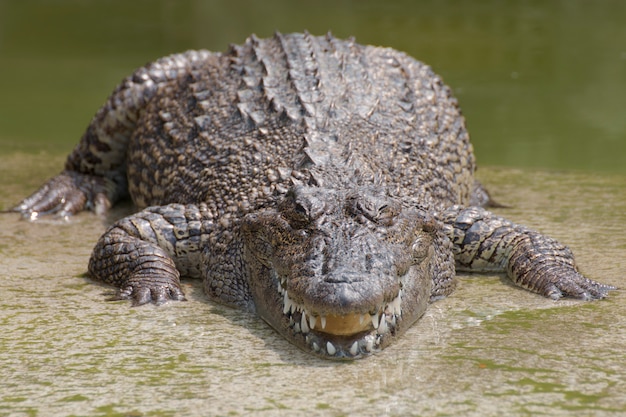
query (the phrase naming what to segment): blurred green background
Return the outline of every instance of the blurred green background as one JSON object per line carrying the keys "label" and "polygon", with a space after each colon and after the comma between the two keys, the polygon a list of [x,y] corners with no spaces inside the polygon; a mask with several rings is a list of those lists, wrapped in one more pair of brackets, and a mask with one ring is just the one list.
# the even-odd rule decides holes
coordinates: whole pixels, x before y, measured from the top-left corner
{"label": "blurred green background", "polygon": [[331,31],[338,37],[355,36],[360,43],[390,46],[404,51],[432,66],[453,88],[464,111],[480,165],[626,173],[626,4],[623,0],[497,1],[412,0],[398,1],[336,0],[332,1],[240,0],[218,1],[182,0],[0,0],[0,155],[8,156],[15,152],[67,154],[80,137],[89,120],[118,82],[135,68],[163,55],[188,49],[225,50],[230,43],[240,43],[251,33],[268,37],[275,31],[287,32],[307,30],[316,35]]}

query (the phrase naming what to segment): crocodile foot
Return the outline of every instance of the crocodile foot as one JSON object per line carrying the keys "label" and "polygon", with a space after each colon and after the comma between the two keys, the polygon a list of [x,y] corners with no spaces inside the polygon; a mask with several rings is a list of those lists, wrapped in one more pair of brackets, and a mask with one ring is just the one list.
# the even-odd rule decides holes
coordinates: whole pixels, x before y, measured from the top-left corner
{"label": "crocodile foot", "polygon": [[111,206],[111,188],[108,180],[102,177],[87,175],[71,171],[65,171],[46,182],[40,189],[11,209],[11,211],[20,213],[29,220],[35,220],[41,215],[48,215],[52,214],[62,217],[67,217],[83,210],[92,210],[98,214],[104,214]]}
{"label": "crocodile foot", "polygon": [[130,278],[124,286],[118,290],[115,296],[109,298],[109,301],[127,300],[131,300],[133,306],[138,306],[150,303],[161,305],[171,300],[176,301],[186,301],[184,294],[178,282],[159,276],[151,276],[142,274],[142,276]]}
{"label": "crocodile foot", "polygon": [[609,292],[618,288],[592,280],[579,273],[573,261],[573,256],[567,248],[563,247],[566,256],[561,257],[541,256],[537,258],[523,254],[514,257],[511,261],[511,271],[514,282],[523,287],[552,299],[557,300],[563,297],[567,297],[584,300],[602,299],[607,297]]}
{"label": "crocodile foot", "polygon": [[584,300],[602,299],[607,297],[609,291],[618,289],[616,287],[598,282],[587,278],[573,269],[567,268],[562,268],[558,270],[547,271],[543,279],[547,281],[544,290],[544,295],[555,300],[564,297],[569,297]]}

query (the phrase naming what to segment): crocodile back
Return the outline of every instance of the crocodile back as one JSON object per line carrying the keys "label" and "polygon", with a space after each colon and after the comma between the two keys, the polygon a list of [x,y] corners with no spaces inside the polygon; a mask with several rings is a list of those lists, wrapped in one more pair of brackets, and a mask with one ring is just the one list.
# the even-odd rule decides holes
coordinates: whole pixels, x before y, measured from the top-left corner
{"label": "crocodile back", "polygon": [[252,209],[272,205],[294,184],[300,183],[335,188],[344,188],[371,183],[388,187],[393,194],[412,204],[439,207],[468,203],[473,182],[474,158],[462,115],[450,90],[429,67],[394,49],[360,45],[351,40],[338,40],[331,36],[317,37],[306,34],[277,35],[267,39],[252,37],[223,54],[213,54],[201,65],[197,65],[184,76],[162,86],[143,112],[129,146],[127,167],[130,193],[140,206],[159,204],[207,202],[216,215],[247,212]]}

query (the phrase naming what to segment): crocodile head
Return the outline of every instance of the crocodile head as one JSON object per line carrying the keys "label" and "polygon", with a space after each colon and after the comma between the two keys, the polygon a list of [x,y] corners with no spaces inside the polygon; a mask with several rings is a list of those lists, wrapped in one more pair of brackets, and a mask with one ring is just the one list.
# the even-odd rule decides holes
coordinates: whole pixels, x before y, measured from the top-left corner
{"label": "crocodile head", "polygon": [[244,263],[248,269],[249,283],[257,312],[261,317],[297,346],[329,358],[346,359],[362,357],[383,348],[418,319],[423,313],[430,298],[432,282],[433,238],[437,226],[433,218],[422,210],[404,206],[381,189],[363,187],[349,191],[300,186],[292,189],[277,207],[248,214],[243,221],[241,230],[244,241]]}

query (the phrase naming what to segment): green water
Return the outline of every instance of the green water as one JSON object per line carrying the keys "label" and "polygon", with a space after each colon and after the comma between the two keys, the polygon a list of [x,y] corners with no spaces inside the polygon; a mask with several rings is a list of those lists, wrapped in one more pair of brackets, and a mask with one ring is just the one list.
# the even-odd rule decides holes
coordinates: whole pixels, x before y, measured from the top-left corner
{"label": "green water", "polygon": [[[462,276],[458,290],[449,298],[431,305],[424,318],[394,345],[375,357],[349,364],[324,362],[295,349],[256,317],[208,303],[196,281],[183,284],[190,302],[132,308],[125,302],[104,302],[111,288],[95,285],[83,276],[92,247],[110,219],[123,215],[125,209],[116,209],[106,221],[84,212],[67,224],[44,220],[34,225],[7,214],[0,214],[0,416],[363,415],[388,416],[533,416],[537,415],[620,416],[626,412],[626,307],[622,290],[613,292],[608,300],[588,304],[569,300],[556,303],[512,287],[500,276]],[[478,176],[499,200],[512,206],[498,213],[558,238],[573,249],[584,274],[623,288],[626,253],[626,4],[621,1],[315,1],[152,1],[0,0],[0,209],[9,207],[60,170],[65,156],[75,144],[94,112],[121,78],[155,57],[192,48],[223,50],[254,32],[261,36],[306,29],[318,35],[330,30],[338,37],[354,35],[360,42],[392,46],[431,64],[453,88],[464,110],[481,169]]]}
{"label": "green water", "polygon": [[241,1],[141,0],[73,1],[0,0],[0,154],[21,150],[66,153],[75,143],[93,114],[119,80],[140,65],[163,55],[192,48],[225,50],[230,43],[241,43],[252,31],[260,36],[306,29],[318,35],[330,31],[339,37],[355,36],[360,42],[396,47],[428,63],[453,87],[466,115],[480,164],[484,165],[573,169],[626,173],[626,3],[621,0],[501,1],[414,1]]}

